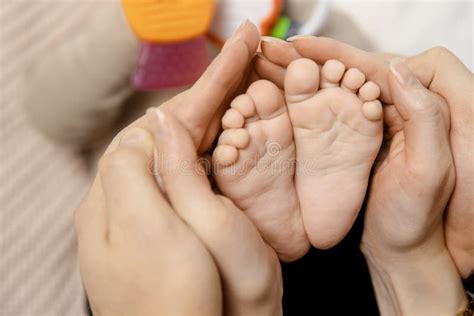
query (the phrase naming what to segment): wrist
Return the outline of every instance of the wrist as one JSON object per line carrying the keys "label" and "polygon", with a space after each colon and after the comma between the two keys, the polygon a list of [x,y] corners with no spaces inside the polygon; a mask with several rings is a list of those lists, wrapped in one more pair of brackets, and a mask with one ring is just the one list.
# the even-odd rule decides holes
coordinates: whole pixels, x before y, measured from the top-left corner
{"label": "wrist", "polygon": [[432,248],[421,245],[416,250],[388,255],[375,252],[369,247],[361,247],[368,265],[381,315],[454,315],[465,308],[467,301],[460,277],[452,260],[449,253],[445,247]]}

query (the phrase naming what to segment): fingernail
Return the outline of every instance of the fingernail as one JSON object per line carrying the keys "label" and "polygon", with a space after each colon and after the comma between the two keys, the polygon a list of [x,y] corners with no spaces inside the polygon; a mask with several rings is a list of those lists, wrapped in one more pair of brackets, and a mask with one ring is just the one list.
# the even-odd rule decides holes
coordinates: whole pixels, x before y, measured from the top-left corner
{"label": "fingernail", "polygon": [[285,41],[289,42],[293,42],[297,40],[308,39],[314,39],[315,37],[316,36],[308,35],[297,35],[295,36],[290,37]]}
{"label": "fingernail", "polygon": [[289,44],[289,43],[279,38],[272,37],[268,36],[262,36],[261,39],[261,41],[268,43],[276,43],[285,44]]}
{"label": "fingernail", "polygon": [[167,129],[167,126],[166,117],[162,110],[158,108],[153,108],[155,109],[150,109],[146,112],[149,117],[149,124],[155,138],[155,139],[159,140],[165,137]]}
{"label": "fingernail", "polygon": [[413,86],[418,84],[419,82],[415,75],[414,75],[406,65],[404,59],[400,58],[394,58],[390,63],[390,69],[393,74],[401,85],[406,86]]}
{"label": "fingernail", "polygon": [[145,141],[147,136],[146,131],[140,128],[135,127],[131,127],[125,131],[123,136],[121,138],[119,144],[119,146],[133,146],[141,143]]}
{"label": "fingernail", "polygon": [[222,46],[222,51],[225,51],[227,49],[235,43],[241,40],[242,36],[241,37],[240,33],[236,33],[225,42],[223,48]]}
{"label": "fingernail", "polygon": [[232,36],[236,35],[238,33],[249,23],[250,23],[249,19],[245,19],[240,25],[234,32]]}
{"label": "fingernail", "polygon": [[248,24],[252,24],[252,22],[250,20],[246,19],[234,32],[231,37],[228,38],[224,44],[221,51],[223,52],[224,51],[229,47],[233,45],[236,42],[240,41],[244,39],[244,35],[242,32],[242,31]]}
{"label": "fingernail", "polygon": [[222,51],[225,51],[229,47],[233,45],[233,43],[234,43],[240,40],[240,36],[233,36],[230,38],[225,42],[223,48],[222,46]]}

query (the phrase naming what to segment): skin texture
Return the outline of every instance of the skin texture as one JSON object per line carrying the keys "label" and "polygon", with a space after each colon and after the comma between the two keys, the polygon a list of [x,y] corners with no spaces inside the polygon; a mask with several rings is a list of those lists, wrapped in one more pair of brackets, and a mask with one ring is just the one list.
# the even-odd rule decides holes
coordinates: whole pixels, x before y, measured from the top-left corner
{"label": "skin texture", "polygon": [[[365,76],[355,68],[347,70],[343,64],[335,60],[328,61],[320,71],[317,64],[307,59],[299,59],[291,64],[285,78],[285,100],[280,90],[272,83],[263,80],[253,83],[245,94],[235,98],[222,120],[225,131],[221,136],[213,157],[216,180],[221,191],[243,209],[256,225],[264,237],[277,252],[281,260],[292,261],[304,255],[308,249],[308,236],[313,246],[326,249],[335,245],[348,233],[359,211],[366,192],[370,172],[382,140],[382,106],[376,99],[380,90],[374,83],[365,84]],[[347,180],[341,185],[340,178]]]}
{"label": "skin texture", "polygon": [[[353,68],[346,71],[345,66],[336,60],[330,60],[319,70],[317,64],[307,59],[300,59],[291,64],[285,78],[285,100],[280,90],[273,83],[261,80],[252,84],[246,93],[234,99],[222,120],[224,129],[213,157],[215,176],[220,190],[241,207],[258,227],[263,236],[277,252],[282,261],[295,261],[307,252],[310,241],[313,246],[326,249],[335,245],[347,234],[359,211],[366,191],[371,168],[379,150],[382,138],[382,105],[376,99],[380,90],[373,82],[365,83],[365,76],[358,70]],[[334,196],[335,191],[339,196],[343,191],[344,200]],[[347,180],[341,189],[341,177]]]}
{"label": "skin texture", "polygon": [[[150,247],[156,244],[163,246],[164,251],[170,250],[164,245],[157,242],[168,240],[163,236],[155,236],[157,226],[152,226],[153,221],[156,225],[166,220],[169,213],[174,214],[179,219],[186,223],[185,227],[189,227],[187,232],[192,231],[195,237],[186,237],[187,233],[178,229],[176,234],[170,234],[173,242],[184,241],[183,245],[172,245],[186,251],[186,244],[190,244],[191,248],[199,250],[199,246],[192,241],[197,236],[207,252],[192,253],[193,263],[198,258],[203,259],[203,265],[198,265],[198,271],[191,267],[187,268],[190,274],[198,276],[207,275],[207,281],[213,280],[212,276],[217,269],[223,281],[224,311],[232,312],[232,306],[246,306],[246,312],[252,309],[256,302],[260,302],[259,306],[269,306],[264,310],[271,314],[280,308],[274,305],[281,297],[281,284],[268,285],[268,279],[274,282],[277,278],[278,273],[274,274],[275,278],[268,278],[264,277],[261,283],[253,284],[254,275],[250,274],[250,278],[240,275],[236,276],[228,273],[231,271],[245,273],[249,270],[253,270],[252,265],[248,265],[244,262],[237,265],[243,270],[226,269],[233,264],[219,260],[223,258],[219,252],[214,253],[221,243],[229,247],[232,237],[222,238],[226,233],[216,230],[223,226],[222,217],[217,216],[217,223],[212,216],[218,214],[221,204],[217,203],[215,199],[222,200],[230,214],[237,214],[233,205],[226,200],[217,196],[211,197],[209,184],[198,174],[193,174],[191,168],[186,173],[172,174],[177,168],[171,168],[171,178],[161,172],[154,175],[160,175],[163,191],[170,201],[165,199],[157,186],[157,182],[148,168],[151,155],[149,146],[150,134],[149,130],[153,131],[153,141],[166,162],[177,158],[181,161],[192,162],[191,166],[196,166],[196,152],[205,150],[213,140],[218,130],[215,126],[219,125],[220,117],[227,99],[232,98],[230,91],[234,92],[238,90],[240,86],[250,78],[255,78],[255,74],[244,71],[253,55],[249,39],[254,31],[244,26],[242,32],[246,33],[241,39],[234,41],[228,50],[223,52],[224,57],[217,58],[217,64],[223,60],[233,52],[234,44],[236,51],[240,45],[247,49],[248,60],[240,59],[242,63],[235,70],[242,70],[242,76],[238,77],[239,72],[231,73],[222,70],[224,66],[211,68],[215,70],[205,74],[203,78],[211,79],[213,74],[223,75],[223,80],[214,80],[214,84],[218,83],[217,87],[209,87],[204,83],[201,89],[189,90],[180,97],[175,98],[164,106],[165,114],[140,119],[118,136],[112,143],[110,149],[102,161],[98,177],[88,196],[76,214],[76,224],[79,242],[79,252],[85,285],[91,299],[94,310],[98,315],[117,314],[114,309],[117,304],[123,303],[121,311],[125,310],[129,314],[133,314],[146,312],[159,313],[152,304],[157,300],[156,294],[164,293],[162,288],[153,288],[170,284],[155,282],[150,283],[149,275],[136,275],[137,269],[144,272],[151,271],[156,274],[155,268],[164,269],[156,275],[168,276],[169,268],[173,266],[171,271],[177,271],[174,260],[165,261],[163,266],[159,265],[156,257],[149,253],[156,249]],[[383,238],[377,238],[364,234],[364,241],[367,246],[364,250],[368,259],[376,263],[371,265],[371,272],[374,277],[378,298],[388,297],[386,307],[397,310],[410,311],[411,305],[400,304],[400,300],[406,297],[415,297],[418,292],[410,293],[411,288],[405,288],[399,289],[399,284],[413,284],[417,285],[426,284],[426,280],[418,280],[412,282],[418,274],[412,275],[402,273],[394,276],[393,271],[405,272],[410,269],[405,269],[409,260],[412,267],[414,262],[420,262],[421,255],[418,251],[408,251],[414,257],[396,257],[399,264],[395,269],[390,269],[390,265],[383,261],[382,249],[403,249],[404,251],[395,253],[405,253],[414,245],[418,245],[417,249],[421,249],[426,258],[425,249],[437,249],[431,243],[439,245],[442,234],[438,229],[428,229],[423,225],[419,226],[414,233],[407,235],[413,239],[405,240],[405,236],[378,236]],[[421,170],[414,169],[415,174],[422,178],[427,177],[436,182],[429,186],[426,192],[424,186],[422,192],[413,192],[414,196],[428,199],[431,197],[434,202],[432,210],[422,209],[427,203],[407,198],[407,207],[404,211],[421,208],[420,214],[432,212],[436,214],[434,222],[442,223],[439,217],[441,204],[446,202],[449,190],[453,184],[447,175],[451,174],[448,161],[441,160],[436,165],[430,165],[426,169],[423,163]],[[408,159],[408,157],[417,157],[409,155],[409,148],[417,148],[409,145],[408,136],[417,134],[409,132],[411,126],[415,126],[422,121],[424,127],[443,126],[446,134],[446,125],[440,122],[439,112],[430,110],[437,104],[429,101],[422,109],[426,114],[421,121],[418,111],[411,107],[404,113],[402,103],[397,103],[396,101],[396,109],[400,117],[404,118],[403,125],[391,124],[390,128],[393,132],[403,130],[403,138],[407,138],[400,152],[406,152],[407,161],[417,161],[417,159]],[[442,298],[433,302],[444,303],[448,297],[450,301],[442,306],[450,315],[454,311],[462,297],[462,289],[452,276],[453,268],[449,269],[450,261],[446,257],[447,253],[442,251],[436,252],[428,254],[430,259],[436,256],[437,260],[432,260],[421,265],[426,271],[432,271],[434,276],[445,270],[449,280],[441,280],[444,289],[448,289],[448,293],[454,293],[454,296],[444,294]],[[202,309],[203,313],[213,314],[219,307],[219,294],[215,290],[214,282],[208,282],[210,289],[205,293],[186,292],[180,291],[181,297],[179,304],[182,309],[195,308],[194,314],[203,303],[215,302],[216,310],[206,310]],[[263,264],[255,268],[264,268],[264,271],[272,271],[272,257],[271,252],[267,257],[262,249],[262,241],[252,237],[251,228],[243,228],[239,226],[245,234],[250,234],[249,249],[259,249]],[[178,196],[197,195],[207,196],[210,202],[209,209],[202,207],[193,211],[185,207],[190,199],[180,200]],[[434,141],[432,144],[444,150],[446,146],[446,138],[433,137],[433,135],[439,136],[443,128],[426,129],[433,134],[421,132],[419,136]],[[244,286],[241,292],[239,283],[234,288],[229,280],[252,280],[251,289],[257,289],[256,293]],[[187,146],[185,151],[176,148],[177,144],[163,139],[166,134],[168,139],[177,134],[179,142],[195,145]],[[139,290],[141,296],[134,298],[138,300],[142,299],[147,301],[135,301],[125,289],[129,289],[131,285]],[[211,236],[205,235],[204,225],[208,225],[217,233],[213,236],[218,236],[219,240],[212,240]],[[137,196],[141,196],[141,201],[129,200],[134,203],[127,204],[131,194],[130,188],[137,190]],[[156,203],[160,196],[162,200],[166,202],[161,209],[167,215],[157,214]],[[143,136],[133,137],[134,141],[122,139],[123,135],[133,131]],[[114,269],[113,265],[114,259],[119,259],[126,264]],[[122,258],[132,250],[129,248],[135,248],[135,258]],[[230,227],[234,227],[239,215],[232,215],[230,221]],[[268,298],[267,293],[279,293],[271,298],[269,304],[261,304]],[[149,124],[158,117],[161,128],[151,128],[156,124]],[[214,271],[211,265],[206,263],[209,253],[214,262]],[[142,266],[146,260],[157,263],[156,265]],[[150,204],[143,201],[153,201],[153,211],[146,207]],[[172,300],[163,307],[175,308]],[[140,225],[147,225],[152,228],[152,233]],[[241,248],[241,237],[237,244],[233,249]],[[385,297],[383,289],[393,289]],[[196,184],[191,188],[183,183],[188,182]],[[274,272],[264,273],[259,272],[256,274],[267,276]],[[204,95],[204,92],[216,91],[219,93]],[[204,217],[196,216],[197,211],[203,212]],[[241,78],[240,82],[235,83],[231,78]],[[258,315],[265,313],[260,309],[254,312]],[[415,184],[419,180],[416,176],[411,182]],[[189,294],[189,300],[183,297],[183,293]],[[391,279],[399,281],[395,284],[390,284]],[[178,119],[174,119],[170,112],[175,113]],[[390,89],[399,91],[394,84]],[[133,126],[141,126],[143,129],[134,129]],[[440,178],[433,179],[433,174],[437,174]],[[433,169],[445,171],[438,174]],[[134,188],[130,186],[131,178],[134,183]],[[416,120],[410,115],[417,113]],[[396,201],[398,206],[406,204]],[[181,117],[187,113],[186,120]],[[412,100],[414,96],[410,96],[407,100]],[[221,213],[225,213],[226,209],[221,209]],[[227,289],[232,289],[230,293],[226,293]],[[173,293],[169,288],[167,288],[168,293]],[[401,296],[400,292],[409,293]],[[229,84],[226,86],[222,85],[222,82]],[[90,256],[91,252],[98,256]],[[178,194],[178,190],[185,193]],[[437,263],[430,266],[430,262]],[[146,169],[147,176],[143,175]],[[433,198],[433,189],[436,193]],[[142,199],[145,193],[147,198]],[[155,220],[158,215],[160,220]],[[128,224],[123,224],[123,219]],[[414,164],[420,168],[420,164]],[[252,227],[245,224],[244,227]],[[196,192],[190,191],[195,188]],[[132,242],[130,247],[127,243]],[[440,184],[441,180],[446,182]],[[439,306],[436,312],[440,311]],[[202,203],[206,202],[198,199]],[[377,236],[375,231],[373,236]],[[241,257],[237,253],[237,258]],[[384,275],[389,275],[388,279]],[[241,282],[245,285],[249,283]],[[370,249],[374,250],[371,254]],[[434,295],[439,293],[430,293]],[[234,302],[231,298],[235,298]]]}
{"label": "skin texture", "polygon": [[[466,277],[474,270],[474,240],[471,236],[474,229],[474,204],[472,191],[474,186],[474,167],[472,163],[472,149],[474,145],[474,135],[473,130],[474,122],[473,107],[474,76],[448,49],[436,47],[416,56],[405,58],[407,67],[412,71],[424,87],[441,96],[446,100],[449,106],[451,128],[450,133],[450,143],[457,175],[456,184],[445,213],[445,236],[449,251],[453,257],[462,276]],[[321,37],[301,36],[293,39],[291,43],[273,39],[266,39],[261,46],[263,53],[257,56],[255,63],[257,72],[261,77],[273,81],[282,88],[286,68],[293,60],[303,57],[311,59],[320,64],[330,59],[338,59],[348,67],[357,67],[366,75],[368,79],[376,83],[381,89],[380,100],[388,105],[393,105],[393,98],[388,79],[390,61],[398,57],[392,54],[379,54],[369,53],[331,39]],[[385,112],[385,121],[390,121],[392,126],[402,127],[404,121],[397,109],[392,106],[387,106]]]}
{"label": "skin texture", "polygon": [[365,93],[361,93],[361,98],[357,97],[357,92],[365,83],[365,76],[355,68],[347,70],[341,62],[331,59],[323,65],[320,70],[314,61],[307,59],[297,59],[288,66],[284,83],[285,95],[295,138],[297,166],[295,181],[305,228],[312,245],[325,250],[335,245],[345,236],[352,226],[364,200],[371,169],[381,145],[383,133],[381,103],[375,99],[364,99]]}
{"label": "skin texture", "polygon": [[[247,70],[258,44],[258,32],[253,24],[245,23],[229,41],[195,86],[162,105],[159,116],[153,111],[133,123],[117,135],[102,158],[97,176],[88,195],[75,213],[81,271],[85,287],[95,313],[99,315],[113,315],[200,314],[207,315],[220,314],[281,315],[281,279],[279,263],[275,254],[263,241],[250,222],[228,199],[213,194],[206,179],[197,167],[197,153],[206,150],[217,135],[221,115],[229,98],[233,98],[241,86],[246,85],[251,74]],[[158,167],[157,162],[167,161],[167,166],[176,166],[176,161],[183,161],[188,168],[184,173],[177,169],[151,169],[150,166]],[[151,164],[156,151],[160,159]],[[181,143],[187,144],[185,151],[181,151]],[[190,197],[197,197],[194,205]],[[157,183],[161,183],[161,192]]]}
{"label": "skin texture", "polygon": [[154,145],[152,136],[143,129],[131,128],[121,137],[118,145],[110,147],[100,162],[98,174],[90,191],[76,213],[76,226],[81,273],[94,315],[143,315],[196,313],[200,315],[220,315],[222,311],[222,296],[219,273],[210,253],[197,237],[179,218],[159,190],[149,168],[149,162],[153,157]]}
{"label": "skin texture", "polygon": [[296,155],[291,124],[282,92],[271,82],[261,80],[252,84],[245,94],[234,99],[231,106],[222,119],[224,129],[213,155],[214,176],[220,190],[242,208],[258,228],[262,235],[277,252],[282,261],[293,261],[303,256],[309,249],[309,242],[303,224],[294,183],[295,161]]}
{"label": "skin texture", "polygon": [[[393,315],[453,315],[465,308],[465,299],[463,289],[454,264],[445,246],[443,227],[443,212],[454,186],[455,174],[449,143],[449,118],[444,110],[447,106],[444,100],[436,94],[424,88],[417,78],[401,60],[394,60],[391,64],[392,71],[389,75],[389,86],[391,90],[395,107],[403,118],[403,128],[399,129],[393,125],[385,141],[374,171],[367,204],[361,248],[367,260],[382,314]],[[423,293],[423,298],[419,298],[415,293]]]}
{"label": "skin texture", "polygon": [[211,253],[221,276],[224,298],[225,311],[231,315],[266,315],[281,314],[282,287],[280,265],[274,250],[266,244],[248,217],[229,199],[213,192],[190,135],[173,116],[159,110],[150,112],[150,125],[155,137],[158,158],[155,172],[161,179],[162,187],[175,211],[200,239]]}

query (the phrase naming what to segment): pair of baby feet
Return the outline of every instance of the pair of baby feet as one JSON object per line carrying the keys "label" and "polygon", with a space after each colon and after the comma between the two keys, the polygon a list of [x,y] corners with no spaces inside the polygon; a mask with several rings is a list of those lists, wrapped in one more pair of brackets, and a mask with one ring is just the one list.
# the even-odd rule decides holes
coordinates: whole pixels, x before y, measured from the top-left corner
{"label": "pair of baby feet", "polygon": [[233,100],[231,107],[222,118],[223,131],[213,155],[214,175],[219,189],[245,211],[258,228],[264,239],[276,250],[281,260],[288,261],[294,260],[306,254],[310,244],[318,248],[325,249],[334,246],[348,233],[360,209],[366,193],[370,173],[383,139],[382,106],[378,99],[380,88],[372,82],[367,82],[362,72],[354,68],[347,70],[341,62],[331,59],[321,67],[311,60],[300,59],[293,62],[287,69],[283,92],[271,82],[262,80],[253,83],[244,94]]}

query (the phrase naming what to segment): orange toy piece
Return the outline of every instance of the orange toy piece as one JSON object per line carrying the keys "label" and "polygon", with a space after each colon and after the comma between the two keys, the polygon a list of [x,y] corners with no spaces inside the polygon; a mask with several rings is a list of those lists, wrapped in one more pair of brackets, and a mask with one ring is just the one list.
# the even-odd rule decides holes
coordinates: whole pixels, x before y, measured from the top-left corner
{"label": "orange toy piece", "polygon": [[212,20],[213,12],[213,0],[122,0],[122,5],[132,29],[138,38],[145,42],[169,44],[186,41],[197,37],[206,33]]}

